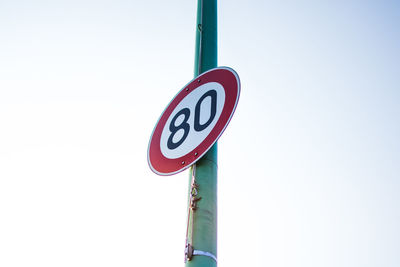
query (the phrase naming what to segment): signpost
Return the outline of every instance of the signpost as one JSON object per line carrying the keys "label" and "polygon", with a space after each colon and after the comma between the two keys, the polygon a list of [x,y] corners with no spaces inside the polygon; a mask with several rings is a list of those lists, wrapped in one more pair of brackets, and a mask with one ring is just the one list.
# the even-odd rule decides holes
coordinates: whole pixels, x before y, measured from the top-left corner
{"label": "signpost", "polygon": [[239,98],[240,90],[240,84],[238,76],[232,69],[224,67],[219,67],[208,71],[200,75],[187,84],[174,98],[167,107],[161,116],[155,127],[150,140],[148,152],[148,160],[150,168],[156,173],[160,175],[169,175],[177,173],[189,167],[197,161],[208,151],[221,135],[228,124],[235,110]]}
{"label": "signpost", "polygon": [[179,91],[164,111],[156,125],[151,136],[148,149],[148,162],[152,171],[160,175],[172,175],[190,167],[190,175],[187,228],[185,246],[185,259],[186,267],[217,267],[217,141],[227,126],[235,110],[240,94],[240,84],[238,76],[232,69],[225,67],[217,67],[217,0],[198,0],[197,13],[195,65],[195,78]]}
{"label": "signpost", "polygon": [[[218,153],[217,144],[216,142],[203,157],[191,168],[189,194],[188,222],[185,246],[185,257],[186,267],[217,267],[217,181]],[[217,67],[217,0],[198,0],[197,11],[196,38],[196,42],[194,74],[196,76],[210,69]],[[195,250],[207,252],[215,257],[193,255]]]}

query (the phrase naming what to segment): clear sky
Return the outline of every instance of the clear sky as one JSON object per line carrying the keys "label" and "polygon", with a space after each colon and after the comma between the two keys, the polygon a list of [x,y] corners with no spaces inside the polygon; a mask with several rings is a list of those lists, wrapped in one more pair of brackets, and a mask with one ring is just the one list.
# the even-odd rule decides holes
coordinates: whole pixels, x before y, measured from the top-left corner
{"label": "clear sky", "polygon": [[[188,172],[162,178],[150,172],[146,157],[149,138],[158,117],[174,95],[193,77],[196,1],[88,1],[0,1],[0,266],[97,266],[183,266]],[[235,115],[219,142],[219,266],[289,267],[400,267],[400,87],[400,4],[396,1],[255,1],[219,0],[219,65],[232,67],[239,73],[242,85],[241,97]]]}

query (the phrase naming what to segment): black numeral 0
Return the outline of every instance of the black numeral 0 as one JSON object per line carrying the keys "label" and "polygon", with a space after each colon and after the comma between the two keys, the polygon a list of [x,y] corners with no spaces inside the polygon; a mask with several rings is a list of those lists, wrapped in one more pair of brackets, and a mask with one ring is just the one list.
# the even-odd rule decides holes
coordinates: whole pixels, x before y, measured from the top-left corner
{"label": "black numeral 0", "polygon": [[[205,93],[198,101],[195,106],[194,119],[194,130],[198,132],[202,131],[208,127],[214,119],[216,115],[217,101],[217,94],[216,90],[210,90]],[[167,147],[172,150],[177,148],[184,142],[188,135],[190,130],[190,126],[188,122],[190,115],[190,108],[184,108],[177,113],[173,118],[169,126],[171,133],[167,141]],[[211,110],[209,119],[203,124],[200,124],[200,111],[202,103],[206,97],[211,97]],[[183,128],[184,133],[180,140],[175,143],[173,140],[173,138],[177,132]],[[180,125],[174,125],[179,116],[184,115],[184,119]]]}
{"label": "black numeral 0", "polygon": [[[209,126],[215,117],[216,113],[217,97],[217,93],[215,90],[211,90],[207,92],[198,100],[198,101],[195,107],[195,108],[194,129],[199,132],[203,130]],[[211,98],[211,112],[210,117],[202,126],[200,123],[200,112],[201,104],[206,97],[207,97],[210,96]]]}

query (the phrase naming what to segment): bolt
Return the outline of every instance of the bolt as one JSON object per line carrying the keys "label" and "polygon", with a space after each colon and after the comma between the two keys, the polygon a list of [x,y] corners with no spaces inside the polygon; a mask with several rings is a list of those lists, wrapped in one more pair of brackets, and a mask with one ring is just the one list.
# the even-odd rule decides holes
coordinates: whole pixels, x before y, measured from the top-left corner
{"label": "bolt", "polygon": [[185,163],[185,161],[181,161],[183,162],[180,164],[184,165]]}
{"label": "bolt", "polygon": [[198,79],[198,83],[200,83],[201,79]]}
{"label": "bolt", "polygon": [[199,153],[195,152],[194,155],[197,156],[198,154]]}

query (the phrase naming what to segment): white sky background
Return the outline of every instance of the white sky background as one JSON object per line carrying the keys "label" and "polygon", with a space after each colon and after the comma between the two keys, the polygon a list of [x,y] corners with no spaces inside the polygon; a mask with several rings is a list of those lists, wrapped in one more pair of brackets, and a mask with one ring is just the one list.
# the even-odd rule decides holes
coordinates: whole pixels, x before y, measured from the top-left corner
{"label": "white sky background", "polygon": [[[0,1],[0,266],[183,266],[183,257],[186,217],[187,171],[171,177],[159,177],[148,169],[146,156],[149,137],[160,114],[171,99],[193,77],[196,1]],[[394,267],[400,265],[400,179],[400,87],[400,5],[393,1],[235,1],[219,0],[219,65],[233,67],[241,76],[242,90],[236,114],[219,142],[219,266],[361,267],[376,266]]]}

